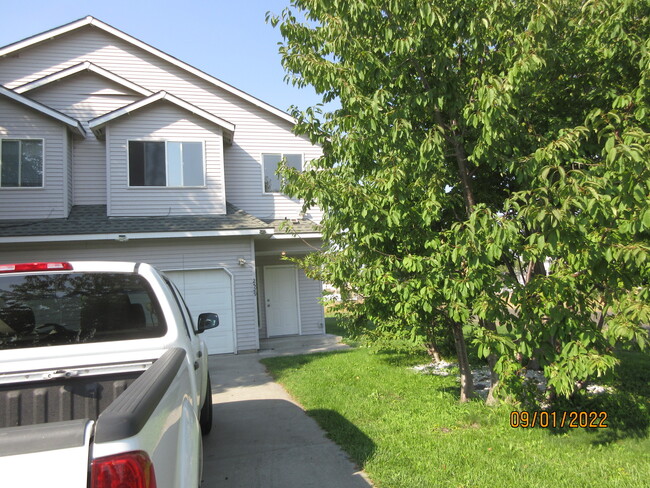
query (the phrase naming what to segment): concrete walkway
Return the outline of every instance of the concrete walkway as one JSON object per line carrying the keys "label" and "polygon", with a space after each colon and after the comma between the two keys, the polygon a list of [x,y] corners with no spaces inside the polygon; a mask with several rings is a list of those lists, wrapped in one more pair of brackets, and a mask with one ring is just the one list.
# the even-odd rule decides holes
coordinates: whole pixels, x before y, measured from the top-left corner
{"label": "concrete walkway", "polygon": [[212,433],[204,439],[204,475],[203,488],[305,488],[309,487],[356,488],[369,488],[371,484],[338,446],[328,439],[320,428],[266,372],[258,359],[275,355],[299,354],[340,349],[346,347],[338,342],[334,336],[318,336],[275,339],[263,341],[260,353],[209,357],[209,362],[213,388],[214,420]]}

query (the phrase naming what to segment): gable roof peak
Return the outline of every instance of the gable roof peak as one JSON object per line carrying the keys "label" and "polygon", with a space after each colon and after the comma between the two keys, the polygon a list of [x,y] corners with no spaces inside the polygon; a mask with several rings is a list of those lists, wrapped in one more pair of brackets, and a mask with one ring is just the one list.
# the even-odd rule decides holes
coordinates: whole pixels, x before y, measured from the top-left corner
{"label": "gable roof peak", "polygon": [[112,81],[132,91],[144,96],[150,96],[153,92],[145,88],[115,74],[89,61],[85,61],[69,67],[43,77],[13,88],[13,91],[20,94],[23,94],[34,89],[42,87],[54,82],[85,71],[92,73]]}
{"label": "gable roof peak", "polygon": [[292,124],[296,123],[295,119],[289,114],[200,70],[114,27],[88,14],[88,16],[64,25],[0,48],[0,57],[6,56],[10,54],[34,45],[73,31],[86,26],[92,26],[118,38],[186,71],[225,91],[230,93]]}

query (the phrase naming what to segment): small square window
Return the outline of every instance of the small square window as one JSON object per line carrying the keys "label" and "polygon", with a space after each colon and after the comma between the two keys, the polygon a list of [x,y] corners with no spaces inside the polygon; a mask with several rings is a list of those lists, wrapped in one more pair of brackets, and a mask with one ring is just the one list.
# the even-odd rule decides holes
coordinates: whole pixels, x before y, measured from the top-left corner
{"label": "small square window", "polygon": [[0,152],[0,187],[43,187],[43,140],[39,139],[3,139]]}
{"label": "small square window", "polygon": [[282,182],[277,173],[277,170],[281,161],[284,160],[288,166],[296,169],[302,172],[303,156],[300,154],[263,154],[262,157],[263,167],[264,189],[265,193],[281,193]]}

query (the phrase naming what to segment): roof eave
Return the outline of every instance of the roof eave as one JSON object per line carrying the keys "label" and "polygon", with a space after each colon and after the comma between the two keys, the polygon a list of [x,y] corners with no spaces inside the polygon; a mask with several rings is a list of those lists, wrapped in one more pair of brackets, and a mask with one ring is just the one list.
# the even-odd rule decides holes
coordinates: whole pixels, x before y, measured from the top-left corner
{"label": "roof eave", "polygon": [[86,138],[86,133],[81,123],[81,122],[58,111],[15,92],[5,87],[0,85],[0,94],[12,100],[60,122],[66,125],[72,133],[82,138]]}
{"label": "roof eave", "polygon": [[60,80],[78,73],[85,71],[92,72],[141,95],[146,96],[151,96],[153,92],[92,63],[88,61],[80,63],[43,77],[16,87],[12,89],[16,93],[22,94]]}
{"label": "roof eave", "polygon": [[35,243],[57,242],[108,241],[114,241],[125,242],[129,240],[154,239],[189,238],[220,237],[243,236],[264,236],[269,237],[273,235],[274,231],[272,228],[258,228],[256,229],[231,229],[204,231],[134,232],[114,233],[74,234],[63,234],[14,236],[0,237],[0,244]]}
{"label": "roof eave", "polygon": [[229,122],[164,91],[160,91],[150,96],[93,119],[89,121],[89,126],[98,139],[104,136],[104,127],[109,123],[119,118],[134,112],[160,100],[165,100],[179,107],[211,122],[221,127],[224,133],[224,139],[231,144],[235,129],[235,125]]}

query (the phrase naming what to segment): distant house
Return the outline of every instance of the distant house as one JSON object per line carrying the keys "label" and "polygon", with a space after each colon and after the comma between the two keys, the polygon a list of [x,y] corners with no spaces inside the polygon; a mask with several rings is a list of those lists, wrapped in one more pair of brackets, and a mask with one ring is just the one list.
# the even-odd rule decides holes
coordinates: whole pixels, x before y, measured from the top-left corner
{"label": "distant house", "polygon": [[[208,310],[220,313],[221,326],[205,334],[211,353],[228,353],[259,349],[259,338],[287,335],[324,333],[323,308],[319,301],[322,285],[282,258],[303,255],[321,246],[318,209],[302,216],[301,203],[282,194],[275,171],[281,158],[298,169],[322,153],[306,139],[291,134],[294,121],[289,115],[93,17],[88,17],[0,48],[0,263],[52,260],[111,260],[148,262],[165,271],[183,293],[193,316]],[[286,221],[294,230],[288,231],[281,223]]]}

